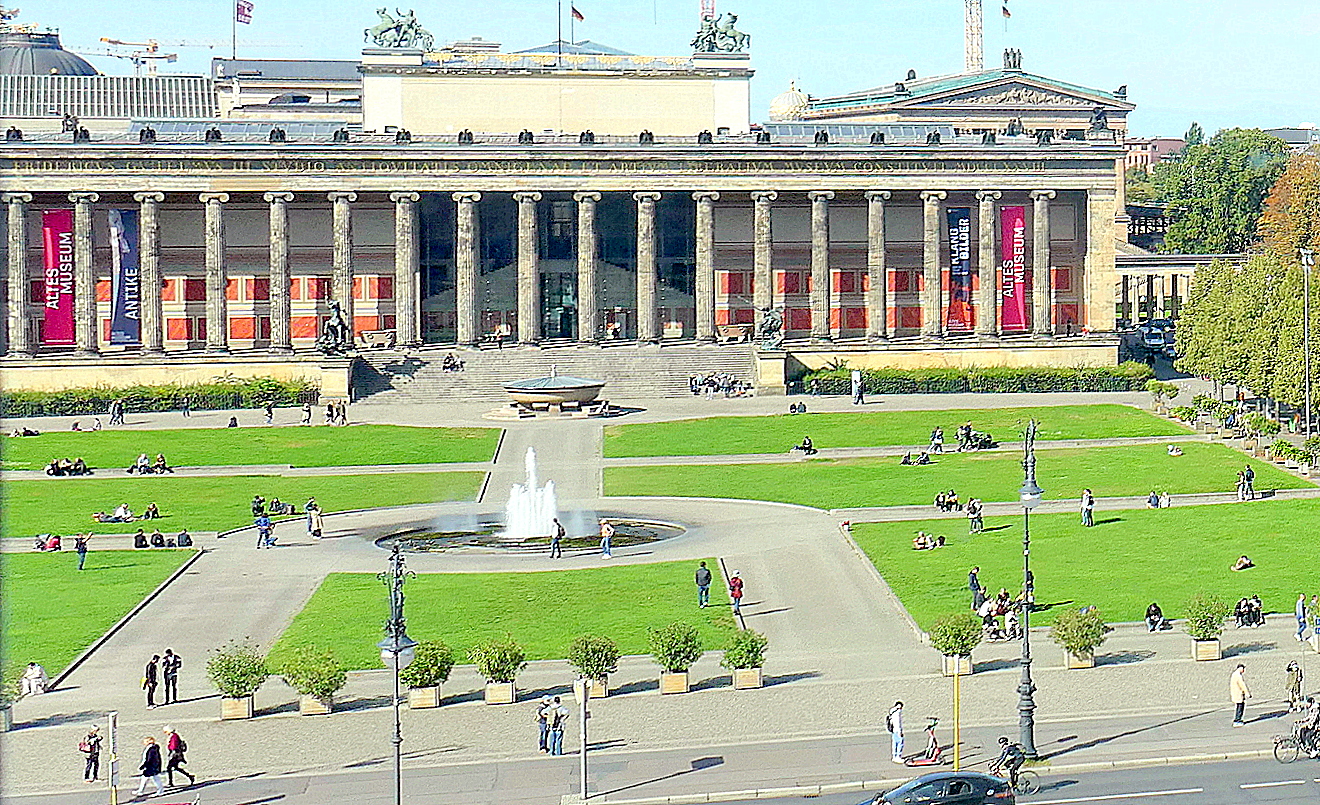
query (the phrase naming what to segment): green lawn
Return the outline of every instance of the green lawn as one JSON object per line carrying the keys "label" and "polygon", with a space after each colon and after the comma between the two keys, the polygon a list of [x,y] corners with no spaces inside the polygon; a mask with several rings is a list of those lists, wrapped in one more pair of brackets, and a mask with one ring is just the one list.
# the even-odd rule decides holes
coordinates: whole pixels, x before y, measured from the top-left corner
{"label": "green lawn", "polygon": [[379,425],[362,425],[344,428],[324,427],[270,427],[152,430],[148,431],[50,432],[38,436],[2,440],[3,466],[7,469],[42,469],[51,459],[83,457],[89,466],[102,472],[123,470],[141,453],[164,453],[173,466],[288,464],[299,467],[347,466],[490,461],[501,431],[494,428],[432,428]]}
{"label": "green lawn", "polygon": [[956,427],[970,420],[977,431],[987,431],[1001,441],[1019,441],[1027,420],[1034,417],[1040,422],[1039,439],[1046,440],[1178,435],[1191,432],[1181,425],[1124,405],[1100,405],[928,411],[868,411],[853,413],[816,413],[751,417],[717,417],[646,424],[620,425],[605,427],[605,456],[610,457],[687,455],[724,455],[785,452],[792,444],[800,443],[804,435],[810,436],[818,447],[860,447],[927,444],[933,427],[944,427],[946,446],[956,446]]}
{"label": "green lawn", "polygon": [[[223,530],[252,523],[250,499],[258,493],[268,500],[276,497],[301,507],[312,495],[326,512],[354,509],[474,498],[484,476],[481,472],[420,473],[394,472],[384,474],[309,477],[251,476],[181,478],[172,476],[101,480],[91,479],[44,479],[6,482],[0,490],[4,502],[3,536],[16,537],[48,532],[66,534],[92,529],[99,533],[133,533],[139,526],[173,533],[185,527],[193,531]],[[136,514],[155,501],[163,516],[160,520],[124,524],[92,523],[92,512],[110,511],[125,501]]]}
{"label": "green lawn", "polygon": [[[828,459],[779,464],[758,464],[610,467],[604,473],[607,496],[681,496],[752,499],[800,504],[826,509],[872,506],[931,504],[937,492],[954,488],[964,502],[973,495],[987,501],[1016,501],[1022,481],[1020,458],[1016,453],[975,453],[939,455],[930,466],[900,466],[895,458]],[[1078,449],[1044,449],[1036,451],[1038,481],[1051,499],[1076,497],[1089,486],[1098,497],[1146,495],[1153,489],[1175,493],[1233,491],[1236,473],[1250,459],[1220,444],[1186,443],[1183,457],[1170,457],[1160,444]],[[1250,460],[1257,473],[1256,489],[1311,487],[1310,483],[1262,461]]]}
{"label": "green lawn", "polygon": [[[706,649],[721,648],[734,626],[721,583],[713,584],[711,608],[697,609],[693,577],[696,561],[523,573],[459,574],[422,573],[406,582],[408,633],[415,639],[441,639],[453,648],[461,663],[468,663],[466,650],[480,640],[509,634],[524,647],[530,660],[563,658],[572,639],[586,632],[614,638],[624,654],[648,654],[647,629],[682,620],[699,628]],[[330,648],[349,668],[376,668],[382,665],[375,645],[382,637],[382,623],[389,613],[386,591],[374,574],[329,574],[272,650],[272,665],[292,646],[308,643]],[[715,559],[706,559],[708,566],[719,570]]]}
{"label": "green lawn", "polygon": [[[4,588],[4,603],[0,617],[3,637],[0,647],[7,670],[34,661],[41,663],[52,677],[156,587],[195,552],[188,550],[132,551],[90,551],[84,572],[77,572],[77,554],[70,550],[58,553],[0,553],[0,573]],[[135,680],[137,674],[126,670]]]}
{"label": "green lawn", "polygon": [[[1033,616],[1033,623],[1049,622],[1065,606],[1096,605],[1109,621],[1139,621],[1150,602],[1159,602],[1167,617],[1180,617],[1187,600],[1198,591],[1214,591],[1231,603],[1246,595],[1260,594],[1267,611],[1291,613],[1298,592],[1317,593],[1314,533],[1320,524],[1320,499],[1096,513],[1097,526],[1086,530],[1074,514],[1037,515],[1031,518],[1031,562],[1039,604],[1058,604]],[[919,624],[927,628],[936,617],[970,606],[967,571],[979,564],[981,582],[993,592],[1003,587],[1016,594],[1022,583],[1022,517],[986,518],[987,533],[969,537],[964,522],[932,521],[855,525],[854,537]],[[932,551],[913,552],[911,540],[919,529],[949,538],[946,547]],[[1228,570],[1232,562],[1245,552],[1258,566],[1242,573]]]}

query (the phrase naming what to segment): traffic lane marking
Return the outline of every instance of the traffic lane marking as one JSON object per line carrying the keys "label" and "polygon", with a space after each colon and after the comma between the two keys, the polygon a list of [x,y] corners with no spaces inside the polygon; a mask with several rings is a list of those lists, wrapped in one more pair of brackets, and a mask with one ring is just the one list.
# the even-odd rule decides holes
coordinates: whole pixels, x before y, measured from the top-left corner
{"label": "traffic lane marking", "polygon": [[1036,802],[1035,805],[1067,805],[1071,803],[1078,803],[1108,801],[1149,797],[1183,795],[1205,793],[1203,788],[1189,788],[1158,791],[1153,791],[1071,798]]}
{"label": "traffic lane marking", "polygon": [[1302,785],[1306,784],[1307,780],[1291,780],[1287,781],[1267,782],[1242,784],[1240,786],[1241,789],[1255,789],[1295,785]]}

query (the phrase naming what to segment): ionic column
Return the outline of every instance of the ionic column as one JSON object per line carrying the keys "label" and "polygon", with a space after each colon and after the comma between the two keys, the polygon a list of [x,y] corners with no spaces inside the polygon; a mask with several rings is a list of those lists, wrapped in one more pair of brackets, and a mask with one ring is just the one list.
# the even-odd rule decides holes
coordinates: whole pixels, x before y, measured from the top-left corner
{"label": "ionic column", "polygon": [[455,192],[452,197],[457,204],[457,234],[455,251],[456,273],[457,340],[460,345],[471,346],[478,344],[478,317],[476,291],[479,263],[479,240],[477,210],[476,206],[481,197],[480,192]]}
{"label": "ionic column", "polygon": [[812,191],[807,194],[811,204],[811,285],[810,298],[812,321],[811,337],[816,340],[830,340],[832,335],[831,320],[831,300],[829,250],[829,228],[828,205],[835,195],[833,191]]}
{"label": "ionic column", "polygon": [[419,282],[420,253],[417,232],[417,204],[421,198],[418,192],[394,192],[389,197],[395,205],[395,318],[396,344],[405,347],[415,347],[421,343],[419,324]]}
{"label": "ionic column", "polygon": [[517,334],[519,342],[526,345],[533,345],[539,342],[542,336],[541,327],[539,257],[539,247],[537,217],[537,205],[542,199],[541,192],[514,192],[513,197],[517,204]]}
{"label": "ionic column", "polygon": [[924,205],[923,230],[923,281],[920,297],[922,313],[922,334],[929,337],[940,337],[943,332],[942,311],[943,303],[940,257],[941,230],[940,221],[941,202],[948,197],[945,191],[922,191],[921,196]]}
{"label": "ionic column", "polygon": [[753,304],[756,309],[755,318],[758,329],[768,310],[773,306],[773,286],[772,263],[773,246],[771,222],[771,205],[777,198],[776,191],[752,191],[751,196],[753,203],[753,229],[754,235],[753,258]]}
{"label": "ionic column", "polygon": [[34,351],[27,326],[27,305],[29,276],[27,259],[28,255],[27,205],[32,201],[33,196],[28,193],[6,193],[0,196],[7,206],[7,283],[8,287],[7,306],[8,330],[7,350],[9,354],[20,357],[32,355]]}
{"label": "ionic column", "polygon": [[601,200],[601,192],[577,192],[572,196],[578,206],[577,239],[578,341],[591,343],[598,340],[598,331],[599,306],[597,298],[597,262],[596,204]]}
{"label": "ionic column", "polygon": [[891,191],[872,190],[864,193],[868,204],[868,245],[867,260],[869,285],[866,299],[867,309],[867,336],[870,341],[882,341],[888,338],[888,287],[885,248],[885,202],[891,198]]}
{"label": "ionic column", "polygon": [[353,277],[354,273],[352,258],[353,240],[351,204],[357,200],[357,194],[353,192],[336,191],[328,194],[327,198],[332,204],[332,226],[333,246],[332,269],[332,296],[339,304],[351,331],[354,327]]}
{"label": "ionic column", "polygon": [[288,354],[292,352],[288,217],[287,205],[295,198],[293,192],[267,192],[262,197],[269,203],[269,308],[271,323],[269,351],[278,354]]}
{"label": "ionic column", "polygon": [[655,192],[639,192],[632,194],[637,204],[636,257],[637,284],[636,293],[637,323],[637,339],[639,343],[654,343],[660,341],[660,329],[658,321],[657,298],[656,204],[662,194]]}
{"label": "ionic column", "polygon": [[1033,264],[1032,291],[1033,295],[1032,318],[1033,332],[1039,335],[1052,335],[1054,331],[1052,316],[1050,261],[1050,239],[1049,202],[1056,197],[1056,192],[1051,190],[1037,190],[1030,193],[1033,203]]}
{"label": "ionic column", "polygon": [[134,200],[139,203],[139,241],[141,320],[141,341],[144,352],[151,354],[164,353],[163,309],[161,295],[162,279],[160,261],[159,205],[164,199],[163,192],[140,192],[133,195]]}
{"label": "ionic column", "polygon": [[696,202],[695,231],[695,275],[694,279],[696,331],[696,338],[700,341],[713,341],[715,337],[714,262],[714,204],[720,197],[717,191],[697,191],[691,195]]}
{"label": "ionic column", "polygon": [[74,299],[76,354],[87,356],[99,354],[99,327],[95,286],[95,272],[93,257],[92,205],[100,198],[98,194],[91,192],[75,192],[68,195],[74,206],[74,238],[75,242],[74,259]]}
{"label": "ionic column", "polygon": [[206,349],[210,352],[228,352],[228,333],[226,287],[227,282],[225,233],[223,204],[229,201],[228,193],[204,193],[199,195],[199,199],[205,206],[205,228],[204,232],[205,252],[206,330]]}
{"label": "ionic column", "polygon": [[976,195],[979,205],[978,216],[979,226],[978,267],[979,285],[975,316],[977,334],[984,337],[995,337],[998,332],[998,303],[997,280],[999,273],[995,250],[996,203],[1002,196],[1001,191],[978,191]]}

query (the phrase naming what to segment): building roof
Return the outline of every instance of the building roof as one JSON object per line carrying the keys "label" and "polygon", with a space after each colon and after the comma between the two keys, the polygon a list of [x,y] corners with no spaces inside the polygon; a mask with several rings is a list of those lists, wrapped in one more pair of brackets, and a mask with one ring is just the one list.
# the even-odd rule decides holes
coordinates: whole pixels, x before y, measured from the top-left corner
{"label": "building roof", "polygon": [[361,79],[360,62],[355,60],[278,60],[213,58],[212,63],[212,74],[216,80],[236,77],[282,81],[293,80],[305,81],[310,80],[341,81],[356,82]]}
{"label": "building roof", "polygon": [[202,76],[172,76],[40,75],[0,75],[0,118],[49,118],[58,123],[61,116],[68,113],[82,119],[130,119],[140,117],[163,117],[193,119],[214,117],[216,113],[215,95],[210,79]]}
{"label": "building roof", "polygon": [[555,40],[545,45],[513,52],[519,54],[557,54],[561,52],[565,54],[582,55],[635,56],[633,54],[589,40],[581,40],[575,43],[567,41]]}
{"label": "building roof", "polygon": [[898,82],[842,95],[813,100],[810,107],[813,112],[843,112],[853,107],[870,107],[901,102],[908,103],[962,90],[969,90],[1015,80],[1049,88],[1073,96],[1086,96],[1116,107],[1129,108],[1133,106],[1116,93],[1093,89],[1018,70],[994,69],[974,73],[931,77]]}
{"label": "building roof", "polygon": [[77,55],[61,48],[58,32],[26,30],[7,26],[0,28],[0,75],[36,75],[95,76],[99,73],[93,66]]}

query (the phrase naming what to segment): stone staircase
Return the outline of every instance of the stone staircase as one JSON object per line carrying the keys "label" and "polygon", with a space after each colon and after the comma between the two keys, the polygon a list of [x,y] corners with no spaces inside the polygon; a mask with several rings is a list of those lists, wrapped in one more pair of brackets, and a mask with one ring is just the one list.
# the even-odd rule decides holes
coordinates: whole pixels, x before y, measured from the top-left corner
{"label": "stone staircase", "polygon": [[[353,399],[365,403],[420,403],[448,400],[507,402],[501,383],[547,375],[553,365],[559,374],[608,381],[601,399],[619,400],[689,396],[688,376],[725,372],[742,381],[756,382],[754,348],[749,344],[711,345],[683,344],[659,348],[617,344],[607,347],[570,346],[537,348],[463,349],[426,348],[412,351],[374,350],[363,352],[354,364],[352,381]],[[466,362],[463,372],[443,373],[440,362],[450,351]]]}

